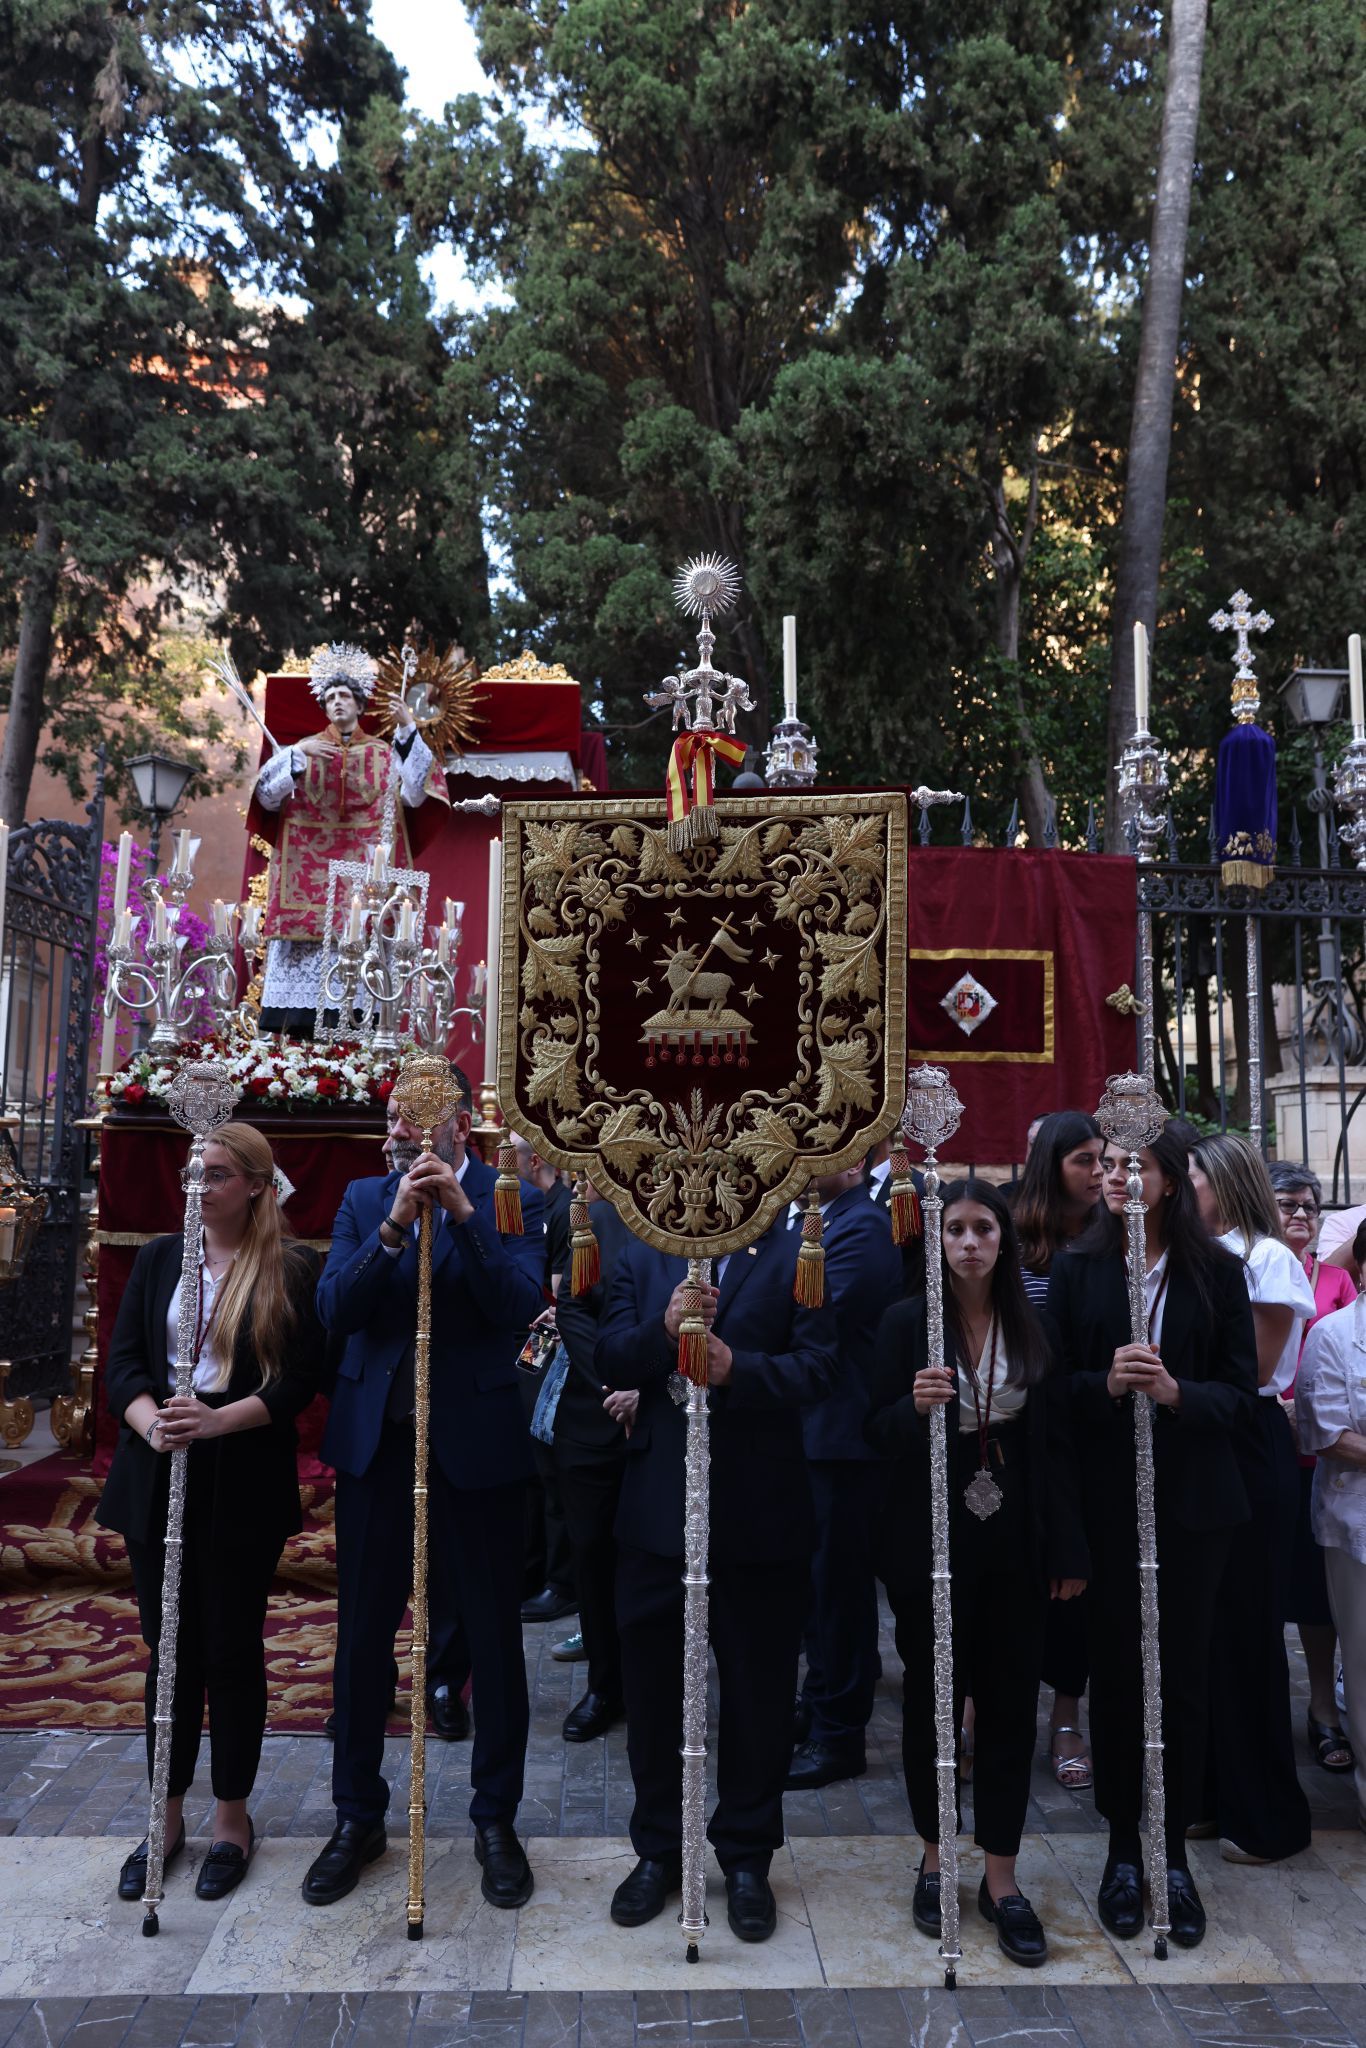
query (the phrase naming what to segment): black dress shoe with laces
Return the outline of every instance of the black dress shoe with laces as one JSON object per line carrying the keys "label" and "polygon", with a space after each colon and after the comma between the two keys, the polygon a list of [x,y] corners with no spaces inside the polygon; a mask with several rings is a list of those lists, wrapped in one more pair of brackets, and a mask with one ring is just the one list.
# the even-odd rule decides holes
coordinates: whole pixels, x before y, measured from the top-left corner
{"label": "black dress shoe with laces", "polygon": [[1047,1959],[1047,1943],[1043,1928],[1027,1898],[1018,1892],[993,1900],[984,1877],[979,1890],[978,1905],[982,1916],[996,1927],[998,1944],[1003,1954],[1015,1964],[1029,1968],[1041,1966]]}
{"label": "black dress shoe with laces", "polygon": [[556,1621],[578,1613],[578,1603],[574,1597],[548,1585],[538,1594],[522,1602],[520,1611],[521,1621],[528,1623]]}
{"label": "black dress shoe with laces", "polygon": [[1167,1879],[1168,1909],[1171,1926],[1171,1939],[1183,1948],[1194,1948],[1201,1943],[1205,1935],[1207,1923],[1205,1910],[1188,1868],[1169,1868]]}
{"label": "black dress shoe with laces", "polygon": [[866,1755],[854,1754],[814,1741],[807,1741],[794,1751],[784,1789],[788,1791],[816,1790],[832,1783],[855,1778],[866,1772]]}
{"label": "black dress shoe with laces", "polygon": [[942,1933],[941,1910],[941,1877],[939,1871],[927,1872],[922,1857],[914,1889],[912,1903],[912,1920],[917,1929],[924,1934],[938,1940]]}
{"label": "black dress shoe with laces", "polygon": [[249,1843],[245,1851],[237,1845],[226,1841],[212,1843],[199,1870],[195,1887],[196,1896],[202,1900],[215,1901],[225,1897],[241,1883],[256,1846],[254,1826],[249,1819]]}
{"label": "black dress shoe with laces", "polygon": [[441,1740],[462,1741],[469,1737],[471,1726],[470,1712],[458,1690],[443,1682],[433,1687],[428,1693],[428,1710],[434,1732]]}
{"label": "black dress shoe with laces", "polygon": [[757,1872],[737,1871],[726,1874],[727,1911],[728,1925],[739,1940],[752,1943],[767,1940],[774,1933],[777,1923],[776,1903],[767,1877]]}
{"label": "black dress shoe with laces", "polygon": [[590,1741],[604,1735],[624,1717],[624,1708],[620,1703],[590,1691],[585,1694],[570,1711],[562,1725],[562,1736],[565,1741],[577,1743]]}
{"label": "black dress shoe with laces", "polygon": [[1121,1938],[1132,1938],[1141,1932],[1143,1924],[1142,1889],[1142,1869],[1137,1863],[1111,1857],[1105,1864],[1098,1895],[1098,1915],[1103,1925],[1113,1934]]}
{"label": "black dress shoe with laces", "polygon": [[629,1927],[644,1925],[662,1913],[670,1895],[681,1890],[681,1866],[677,1863],[642,1858],[614,1892],[609,1915],[618,1926]]}
{"label": "black dress shoe with laces", "polygon": [[380,1857],[388,1847],[384,1821],[367,1822],[347,1819],[339,1822],[328,1842],[308,1870],[302,1885],[302,1896],[306,1902],[317,1905],[331,1905],[354,1890],[365,1867]]}
{"label": "black dress shoe with laces", "polygon": [[[148,1837],[144,1839],[127,1858],[122,1866],[116,1892],[121,1900],[132,1902],[141,1901],[145,1892],[149,1846]],[[164,1854],[163,1871],[168,1871],[184,1850],[186,1843],[184,1820],[174,1845]]]}
{"label": "black dress shoe with laces", "polygon": [[481,1888],[484,1898],[497,1908],[514,1909],[526,1903],[531,1897],[534,1887],[534,1878],[527,1857],[510,1821],[494,1821],[475,1829],[475,1855],[483,1870]]}

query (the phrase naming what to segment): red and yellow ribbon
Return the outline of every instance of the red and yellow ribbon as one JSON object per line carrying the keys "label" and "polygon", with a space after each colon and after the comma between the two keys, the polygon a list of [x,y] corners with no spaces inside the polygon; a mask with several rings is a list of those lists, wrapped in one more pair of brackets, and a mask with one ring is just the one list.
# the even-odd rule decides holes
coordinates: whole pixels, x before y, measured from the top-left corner
{"label": "red and yellow ribbon", "polygon": [[[730,765],[740,767],[746,755],[746,743],[710,728],[683,732],[674,743],[669,760],[666,785],[669,846],[676,850],[716,838],[713,804],[715,761],[718,757]],[[692,776],[692,790],[688,786],[689,770]]]}

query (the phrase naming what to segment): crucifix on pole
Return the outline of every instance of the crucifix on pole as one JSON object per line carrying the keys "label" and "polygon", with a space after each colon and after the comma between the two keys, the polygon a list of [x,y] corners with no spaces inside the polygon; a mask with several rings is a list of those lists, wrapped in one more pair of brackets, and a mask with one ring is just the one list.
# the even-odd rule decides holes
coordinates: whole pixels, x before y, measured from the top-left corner
{"label": "crucifix on pole", "polygon": [[1232,698],[1234,726],[1220,744],[1216,780],[1215,811],[1223,883],[1247,891],[1246,942],[1248,1019],[1247,1062],[1249,1136],[1260,1150],[1264,1141],[1260,919],[1252,910],[1253,897],[1273,880],[1277,836],[1276,753],[1274,738],[1257,722],[1260,707],[1250,634],[1265,634],[1275,622],[1264,610],[1252,612],[1250,596],[1241,589],[1208,620],[1215,632],[1234,632],[1236,664]]}

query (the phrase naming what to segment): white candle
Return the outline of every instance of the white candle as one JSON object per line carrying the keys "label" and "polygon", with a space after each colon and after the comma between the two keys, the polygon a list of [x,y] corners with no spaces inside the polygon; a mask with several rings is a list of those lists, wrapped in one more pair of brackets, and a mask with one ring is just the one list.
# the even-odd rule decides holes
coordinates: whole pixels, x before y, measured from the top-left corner
{"label": "white candle", "polygon": [[[126,830],[120,835],[111,914],[112,944],[122,946],[131,942],[131,916],[126,912],[131,870],[132,833]],[[103,1020],[99,1072],[106,1075],[112,1072],[116,1053],[117,1013],[112,1010]]]}
{"label": "white candle", "polygon": [[221,899],[214,899],[212,908],[214,935],[217,940],[226,940],[231,938],[231,913],[229,905]]}
{"label": "white candle", "polygon": [[497,1086],[499,964],[501,942],[502,876],[502,846],[500,836],[490,841],[488,887],[488,958],[485,1012],[485,1082]]}
{"label": "white candle", "polygon": [[254,951],[258,942],[262,908],[258,903],[248,902],[241,907],[240,930],[240,942],[244,951]]}
{"label": "white candle", "polygon": [[168,933],[166,907],[159,894],[154,898],[154,942],[159,945],[166,942]]}
{"label": "white candle", "polygon": [[369,874],[369,880],[376,885],[382,884],[387,864],[386,857],[386,850],[382,843],[377,843],[372,847]]}
{"label": "white candle", "polygon": [[458,930],[462,924],[465,907],[463,903],[446,897],[444,908],[444,923],[453,930]]}
{"label": "white candle", "polygon": [[176,836],[174,868],[177,873],[189,878],[191,874],[190,833],[188,829],[181,829]]}
{"label": "white candle", "polygon": [[9,828],[4,821],[0,819],[0,939],[3,938],[7,891],[7,885]]}
{"label": "white candle", "polygon": [[350,910],[347,931],[347,939],[351,944],[359,941],[362,935],[362,915],[363,907],[362,898],[359,892],[353,892],[350,903]]}
{"label": "white candle", "polygon": [[[115,934],[115,944],[118,949],[125,951],[132,948],[134,919],[132,910],[126,907],[120,912]],[[102,1071],[110,1071],[105,1067]]]}
{"label": "white candle", "polygon": [[1148,729],[1149,709],[1148,639],[1145,625],[1141,621],[1135,621],[1133,629],[1134,643],[1134,673],[1135,729],[1136,733],[1146,733]]}
{"label": "white candle", "polygon": [[784,615],[783,622],[784,719],[793,721],[797,720],[796,619],[795,615]]}
{"label": "white candle", "polygon": [[410,897],[405,896],[400,903],[397,938],[401,942],[411,942],[415,936],[414,908]]}
{"label": "white candle", "polygon": [[451,945],[451,931],[449,925],[444,925],[438,929],[437,942],[437,955],[438,963],[443,967],[449,964]]}
{"label": "white candle", "polygon": [[1354,737],[1362,738],[1366,717],[1363,700],[1362,644],[1361,634],[1353,633],[1348,641],[1349,671],[1350,715],[1354,730]]}

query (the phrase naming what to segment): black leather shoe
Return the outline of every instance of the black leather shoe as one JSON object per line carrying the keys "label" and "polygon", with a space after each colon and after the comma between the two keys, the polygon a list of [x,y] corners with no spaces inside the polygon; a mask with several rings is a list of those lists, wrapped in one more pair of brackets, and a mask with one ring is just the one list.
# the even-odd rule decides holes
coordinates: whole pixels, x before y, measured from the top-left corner
{"label": "black leather shoe", "polygon": [[996,1926],[998,1944],[1004,1956],[1018,1965],[1029,1968],[1041,1966],[1047,1959],[1047,1943],[1043,1928],[1027,1898],[1017,1892],[993,1901],[984,1877],[979,1890],[978,1905],[983,1918]]}
{"label": "black leather shoe", "polygon": [[606,1734],[610,1728],[620,1722],[624,1715],[624,1709],[621,1704],[590,1691],[586,1693],[567,1715],[562,1726],[562,1737],[567,1742],[586,1742]]}
{"label": "black leather shoe", "polygon": [[784,1790],[797,1791],[816,1790],[835,1782],[855,1778],[866,1773],[866,1756],[854,1755],[820,1743],[810,1741],[795,1749]]}
{"label": "black leather shoe", "polygon": [[755,1872],[737,1871],[726,1874],[727,1912],[728,1924],[738,1939],[747,1942],[761,1942],[771,1937],[777,1926],[776,1902],[766,1876]]}
{"label": "black leather shoe", "polygon": [[369,1823],[355,1820],[341,1820],[328,1842],[308,1870],[302,1885],[302,1896],[307,1903],[329,1906],[355,1889],[363,1869],[383,1854],[388,1846],[384,1820]]}
{"label": "black leather shoe", "polygon": [[681,1868],[679,1864],[642,1858],[614,1892],[609,1914],[614,1923],[624,1927],[636,1927],[647,1923],[662,1913],[671,1893],[681,1890]]}
{"label": "black leather shoe", "polygon": [[793,1721],[793,1740],[794,1748],[803,1746],[809,1739],[812,1721],[812,1711],[809,1703],[803,1695],[799,1694],[795,1701]]}
{"label": "black leather shoe", "polygon": [[494,1906],[507,1909],[518,1908],[530,1899],[534,1888],[534,1877],[524,1850],[510,1821],[495,1821],[475,1830],[475,1856],[483,1868],[481,1889],[484,1897]]}
{"label": "black leather shoe", "polygon": [[459,1692],[444,1682],[432,1688],[428,1696],[428,1710],[434,1733],[441,1739],[449,1741],[462,1741],[468,1738],[471,1728],[471,1720],[469,1710]]}
{"label": "black leather shoe", "polygon": [[245,1853],[238,1845],[227,1842],[212,1842],[199,1871],[195,1887],[196,1896],[202,1900],[215,1901],[224,1898],[241,1883],[254,1851],[256,1841],[253,1823],[249,1819],[249,1843]]}
{"label": "black leather shoe", "polygon": [[[130,1902],[141,1901],[145,1891],[149,1845],[147,1837],[138,1846],[127,1858],[122,1866],[118,1882],[117,1895],[122,1900]],[[164,1855],[163,1870],[167,1872],[184,1850],[187,1841],[183,1819],[179,1834],[172,1848]]]}
{"label": "black leather shoe", "polygon": [[1113,1934],[1121,1938],[1132,1938],[1141,1932],[1143,1925],[1142,1890],[1142,1872],[1140,1866],[1134,1863],[1107,1857],[1098,1894],[1098,1915],[1103,1925]]}
{"label": "black leather shoe", "polygon": [[1194,1948],[1203,1941],[1207,1925],[1206,1912],[1188,1869],[1169,1868],[1167,1882],[1168,1908],[1171,1925],[1171,1939],[1184,1948]]}
{"label": "black leather shoe", "polygon": [[922,1857],[913,1894],[912,1905],[912,1921],[920,1932],[938,1940],[942,1934],[941,1911],[941,1879],[939,1871],[927,1872]]}
{"label": "black leather shoe", "polygon": [[521,1621],[531,1623],[556,1621],[578,1613],[578,1604],[575,1598],[548,1585],[538,1594],[522,1603],[520,1611]]}

